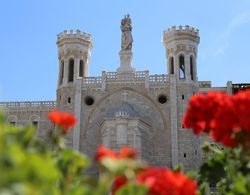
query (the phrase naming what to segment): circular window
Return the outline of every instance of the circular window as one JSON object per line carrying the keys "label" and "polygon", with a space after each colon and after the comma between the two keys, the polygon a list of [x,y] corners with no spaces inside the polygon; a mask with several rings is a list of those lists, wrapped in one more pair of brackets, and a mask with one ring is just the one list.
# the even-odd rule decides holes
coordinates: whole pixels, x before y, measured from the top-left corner
{"label": "circular window", "polygon": [[86,96],[88,97],[85,97],[84,102],[85,100],[85,104],[91,106],[89,105],[93,105],[94,101],[94,98],[90,96]]}
{"label": "circular window", "polygon": [[167,102],[167,97],[164,95],[159,95],[158,99],[159,103],[163,104]]}

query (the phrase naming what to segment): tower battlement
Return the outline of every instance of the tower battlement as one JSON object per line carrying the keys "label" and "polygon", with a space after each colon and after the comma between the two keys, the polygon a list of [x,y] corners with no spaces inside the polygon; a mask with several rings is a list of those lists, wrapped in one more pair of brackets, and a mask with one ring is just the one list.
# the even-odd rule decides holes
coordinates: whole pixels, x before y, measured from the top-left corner
{"label": "tower battlement", "polygon": [[199,29],[192,27],[188,25],[183,26],[181,25],[179,26],[174,26],[164,31],[164,33],[163,40],[166,41],[164,42],[169,41],[176,37],[176,38],[180,38],[181,36],[185,36],[185,39],[187,38],[186,36],[190,36],[190,38],[198,42],[199,42]]}
{"label": "tower battlement", "polygon": [[62,40],[63,39],[74,38],[78,38],[83,39],[89,41],[93,42],[92,41],[91,36],[90,34],[83,31],[77,30],[64,30],[64,31],[58,34],[57,37],[58,41]]}

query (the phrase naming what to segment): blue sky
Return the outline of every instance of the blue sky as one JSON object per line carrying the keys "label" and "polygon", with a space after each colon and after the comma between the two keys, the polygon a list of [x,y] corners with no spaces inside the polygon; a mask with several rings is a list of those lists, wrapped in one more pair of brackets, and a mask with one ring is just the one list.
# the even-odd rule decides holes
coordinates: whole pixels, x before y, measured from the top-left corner
{"label": "blue sky", "polygon": [[56,35],[66,29],[78,29],[83,30],[91,34],[93,39],[93,46],[90,64],[90,76],[99,76],[102,70],[113,71],[118,67],[121,34],[120,29],[120,21],[125,14],[129,13],[132,19],[133,27],[133,66],[138,70],[150,70],[151,74],[161,74],[166,73],[166,66],[165,51],[161,42],[163,30],[175,25],[190,25],[199,29],[201,39],[198,56],[198,74],[199,80],[211,80],[214,86],[224,86],[228,80],[239,82],[250,82],[250,48],[250,0],[211,0],[207,1],[197,0],[128,0],[124,1],[118,0],[45,0],[2,0],[0,6],[0,101],[51,100],[55,99],[58,70]]}

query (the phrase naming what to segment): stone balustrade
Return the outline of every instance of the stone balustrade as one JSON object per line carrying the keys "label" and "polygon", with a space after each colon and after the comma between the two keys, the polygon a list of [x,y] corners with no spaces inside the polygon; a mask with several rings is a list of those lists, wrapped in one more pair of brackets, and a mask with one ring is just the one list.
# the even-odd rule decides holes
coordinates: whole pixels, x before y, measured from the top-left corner
{"label": "stone balustrade", "polygon": [[107,72],[106,75],[106,79],[109,79],[107,80],[112,79],[110,80],[114,79],[117,79],[117,72]]}
{"label": "stone balustrade", "polygon": [[[137,80],[141,82],[143,80],[144,80],[150,83],[148,84],[162,84],[167,83],[168,79],[168,75],[163,74],[161,75],[149,75],[149,71],[136,71],[132,77],[133,78],[129,77],[128,79],[134,79],[134,81],[138,81]],[[96,86],[100,86],[103,84],[101,83],[112,82],[119,82],[119,78],[117,76],[117,72],[103,72],[103,73],[102,77],[87,77],[83,78],[83,85],[91,86],[95,85]]]}
{"label": "stone balustrade", "polygon": [[161,75],[150,75],[149,78],[149,83],[152,84],[166,83],[168,80],[168,79],[167,75],[163,74]]}
{"label": "stone balustrade", "polygon": [[31,108],[38,107],[51,108],[55,108],[56,106],[56,102],[54,101],[26,101],[22,102],[0,102],[0,109],[4,109],[8,108],[6,109],[13,108]]}
{"label": "stone balustrade", "polygon": [[84,78],[83,79],[83,84],[86,85],[100,85],[102,82],[102,77],[86,77]]}
{"label": "stone balustrade", "polygon": [[135,77],[136,79],[139,78],[145,78],[146,77],[147,71],[136,71],[135,73]]}

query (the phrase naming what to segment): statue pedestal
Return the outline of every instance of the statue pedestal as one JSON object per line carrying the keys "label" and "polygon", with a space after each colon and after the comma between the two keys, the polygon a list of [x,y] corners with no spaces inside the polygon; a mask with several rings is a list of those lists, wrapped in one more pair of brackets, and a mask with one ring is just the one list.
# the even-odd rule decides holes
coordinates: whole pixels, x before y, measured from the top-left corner
{"label": "statue pedestal", "polygon": [[133,53],[129,50],[124,50],[123,52],[123,50],[119,52],[120,58],[120,66],[117,70],[118,74],[120,73],[122,74],[127,73],[131,73],[135,71],[134,67],[133,69],[132,66],[132,59]]}

